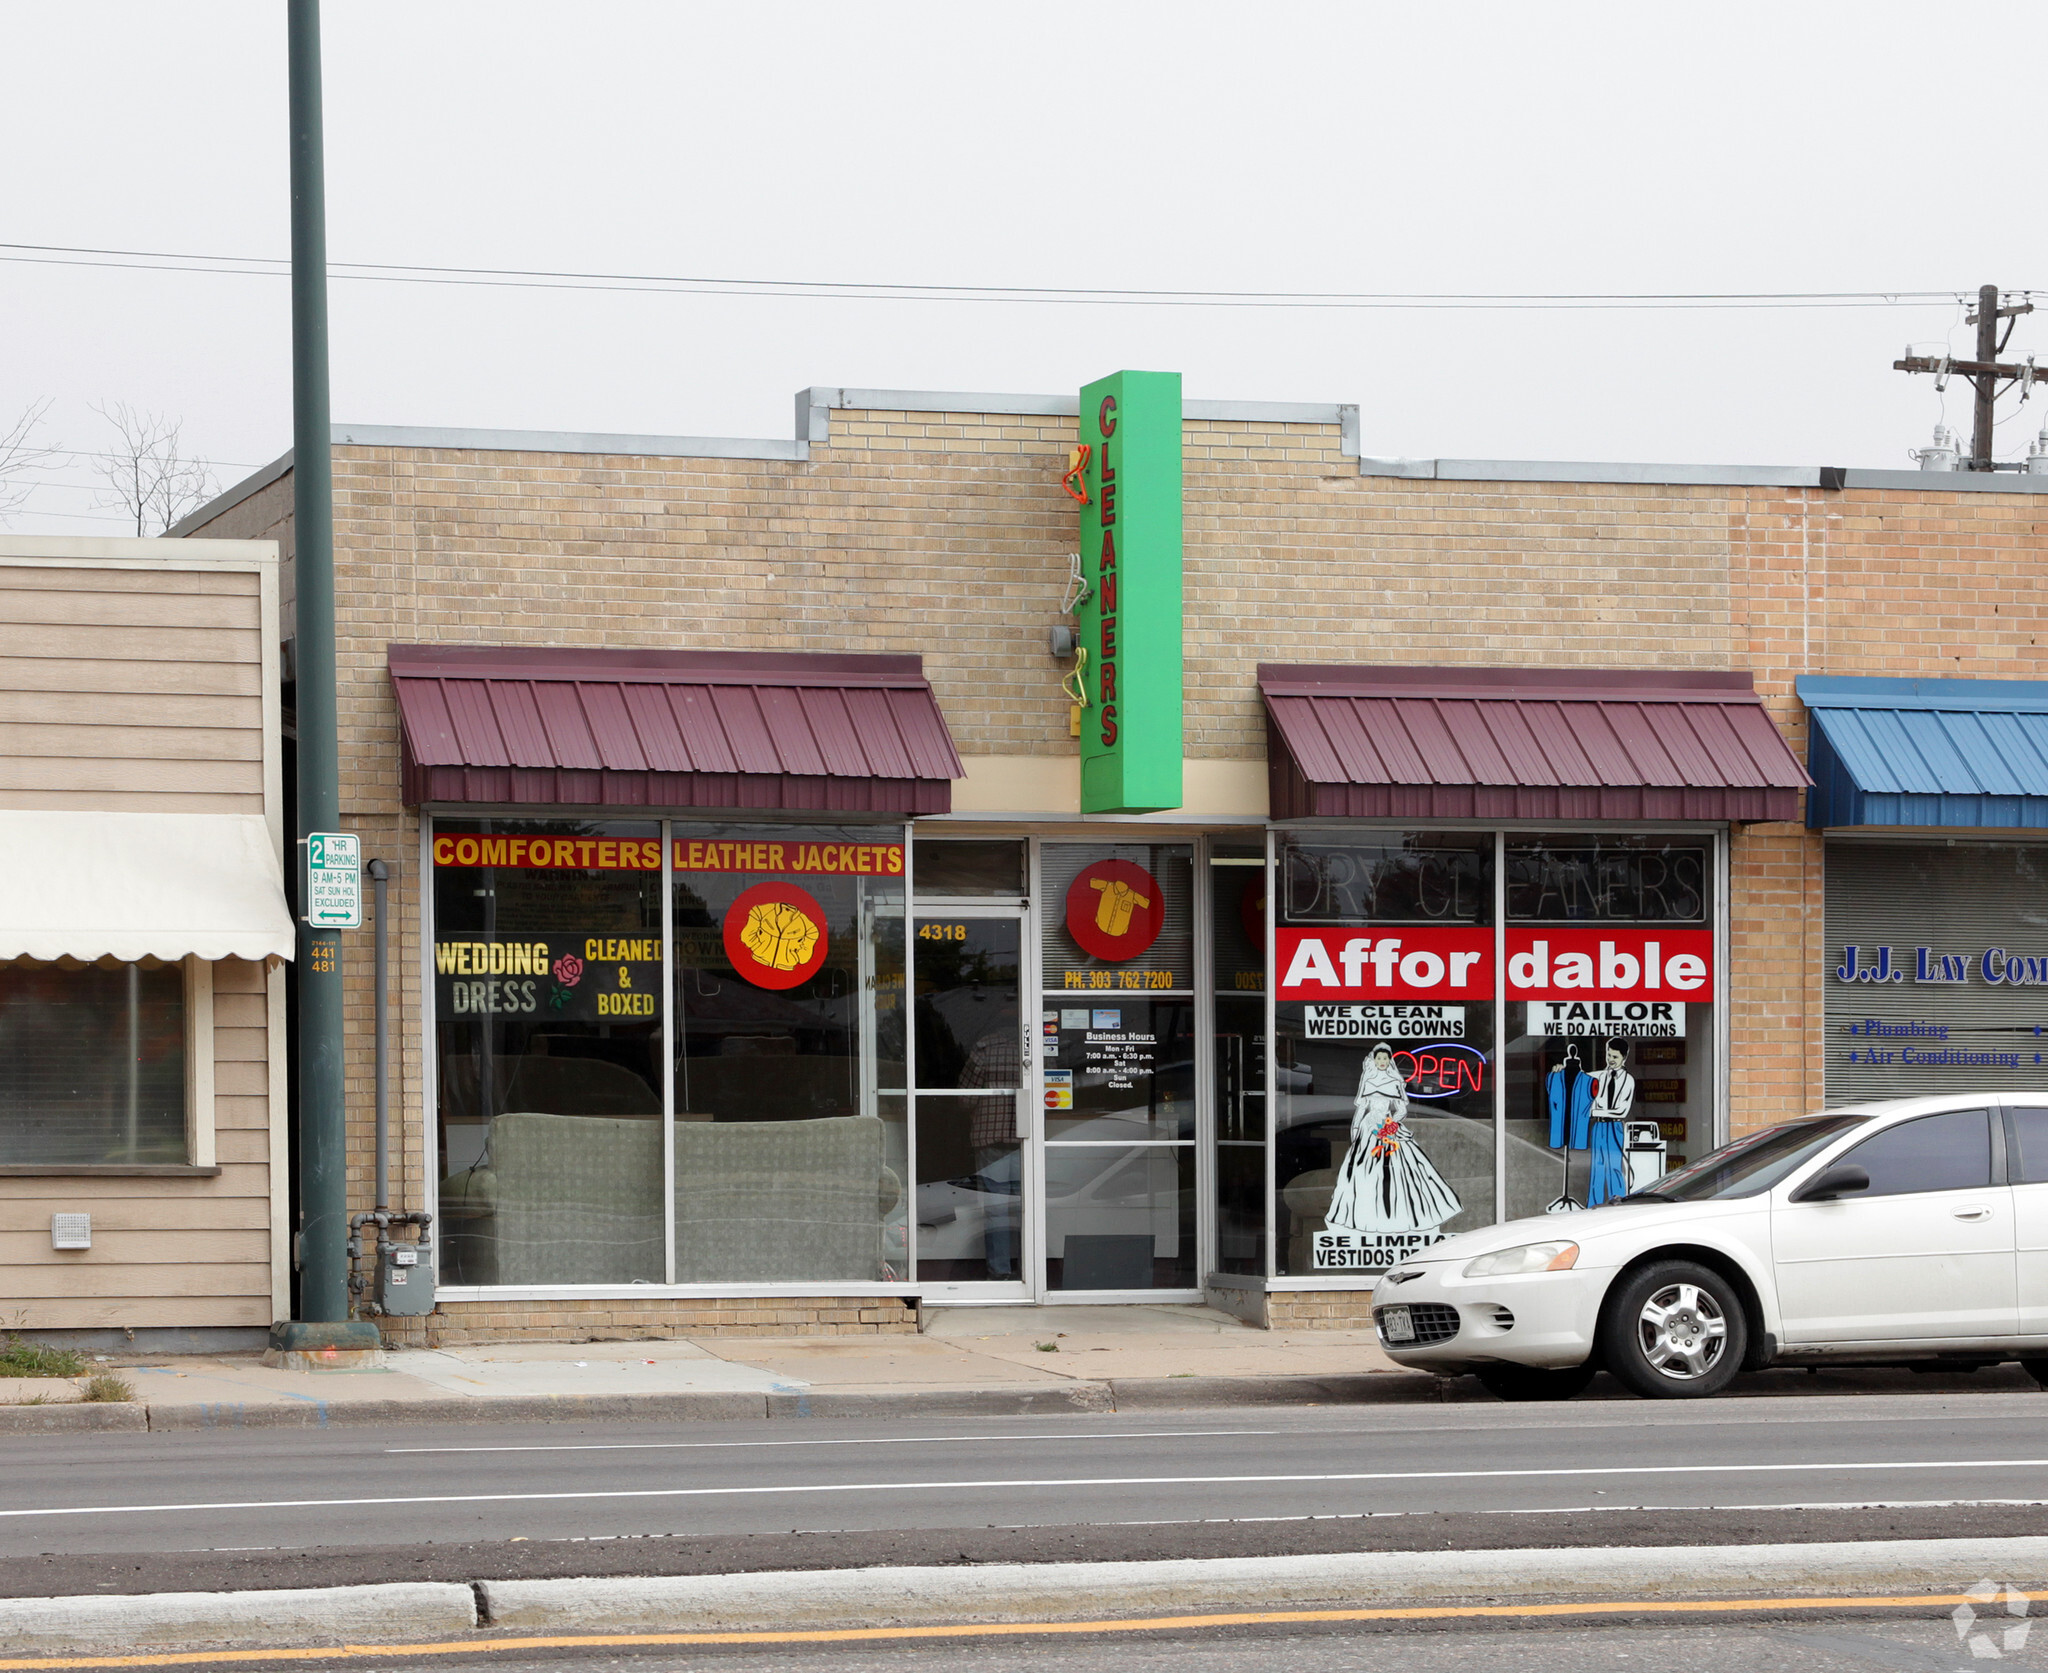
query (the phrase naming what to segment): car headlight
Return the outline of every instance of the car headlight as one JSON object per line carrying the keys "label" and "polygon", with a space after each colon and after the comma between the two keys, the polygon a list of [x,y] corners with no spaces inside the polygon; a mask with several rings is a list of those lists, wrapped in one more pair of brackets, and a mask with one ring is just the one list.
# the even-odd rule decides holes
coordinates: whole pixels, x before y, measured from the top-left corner
{"label": "car headlight", "polygon": [[1470,1278],[1515,1275],[1546,1271],[1563,1271],[1574,1267],[1579,1254],[1579,1245],[1568,1241],[1552,1241],[1518,1246],[1485,1254],[1475,1258],[1464,1267],[1463,1276]]}

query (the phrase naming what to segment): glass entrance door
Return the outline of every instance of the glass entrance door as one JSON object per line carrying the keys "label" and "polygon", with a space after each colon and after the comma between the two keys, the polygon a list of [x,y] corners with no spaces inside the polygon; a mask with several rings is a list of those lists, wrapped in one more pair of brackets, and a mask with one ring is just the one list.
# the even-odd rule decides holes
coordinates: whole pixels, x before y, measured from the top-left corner
{"label": "glass entrance door", "polygon": [[1023,996],[1023,914],[1018,908],[975,905],[915,913],[910,938],[915,1004],[915,1043],[911,1077],[915,1144],[915,1277],[923,1285],[1023,1286],[1026,1278],[1025,1143],[1030,1130]]}
{"label": "glass entrance door", "polygon": [[1038,1017],[1044,1090],[1043,1197],[1044,1291],[1048,1292],[1195,1291],[1200,1281],[1196,1260],[1197,1134],[1192,845],[1181,843],[1045,842],[1040,849],[1041,990]]}

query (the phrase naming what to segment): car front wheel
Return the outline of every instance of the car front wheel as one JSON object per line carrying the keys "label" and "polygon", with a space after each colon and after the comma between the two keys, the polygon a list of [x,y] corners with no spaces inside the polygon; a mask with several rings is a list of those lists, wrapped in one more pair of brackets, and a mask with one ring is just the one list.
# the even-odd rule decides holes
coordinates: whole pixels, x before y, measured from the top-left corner
{"label": "car front wheel", "polygon": [[1739,1371],[1747,1351],[1747,1320],[1733,1287],[1718,1273],[1692,1262],[1670,1261],[1656,1263],[1629,1276],[1608,1296],[1601,1327],[1601,1356],[1610,1372],[1636,1393],[1653,1398],[1698,1398],[1720,1393]]}

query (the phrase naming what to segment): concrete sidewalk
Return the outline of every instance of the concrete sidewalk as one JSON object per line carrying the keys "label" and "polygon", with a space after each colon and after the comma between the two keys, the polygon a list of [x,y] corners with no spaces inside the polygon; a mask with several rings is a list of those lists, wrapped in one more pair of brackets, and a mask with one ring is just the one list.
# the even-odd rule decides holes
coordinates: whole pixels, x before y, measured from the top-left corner
{"label": "concrete sidewalk", "polygon": [[[1198,1305],[936,1309],[923,1335],[698,1338],[639,1342],[531,1343],[390,1352],[381,1369],[306,1372],[266,1367],[257,1356],[143,1358],[113,1355],[94,1365],[124,1377],[136,1391],[132,1403],[81,1404],[81,1379],[0,1379],[0,1432],[91,1429],[162,1430],[354,1424],[1024,1415],[1277,1404],[1307,1405],[1490,1399],[1474,1380],[1401,1370],[1381,1353],[1370,1331],[1265,1332]],[[1913,1374],[1898,1370],[1772,1371],[1738,1379],[1735,1395],[2033,1390],[2037,1385],[2015,1365],[1973,1373]],[[1603,1376],[1585,1398],[1622,1397]]]}
{"label": "concrete sidewalk", "polygon": [[365,1421],[430,1422],[631,1417],[683,1418],[1085,1411],[1135,1405],[1296,1403],[1366,1398],[1383,1393],[1433,1397],[1438,1378],[1401,1371],[1380,1352],[1370,1331],[1267,1332],[1201,1306],[1142,1306],[937,1309],[922,1335],[759,1337],[716,1336],[639,1342],[522,1343],[389,1352],[380,1369],[305,1372],[268,1367],[256,1356],[110,1357],[94,1365],[124,1377],[136,1391],[133,1405],[79,1405],[77,1385],[62,1379],[0,1379],[0,1429],[225,1427]]}

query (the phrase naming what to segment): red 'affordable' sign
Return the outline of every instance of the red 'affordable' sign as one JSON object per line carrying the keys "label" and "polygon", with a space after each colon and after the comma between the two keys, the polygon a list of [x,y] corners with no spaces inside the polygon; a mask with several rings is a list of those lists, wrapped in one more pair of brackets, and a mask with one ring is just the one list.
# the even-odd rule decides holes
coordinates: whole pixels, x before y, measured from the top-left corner
{"label": "red 'affordable' sign", "polygon": [[1533,999],[1626,998],[1704,1002],[1713,999],[1713,935],[1709,930],[1519,928],[1507,932],[1507,989],[1509,998]]}
{"label": "red 'affordable' sign", "polygon": [[1490,1002],[1494,993],[1493,930],[1462,926],[1369,930],[1277,928],[1275,934],[1276,967],[1282,972],[1275,995],[1282,1000],[1359,1000],[1401,998]]}
{"label": "red 'affordable' sign", "polygon": [[[1341,1001],[1403,999],[1490,1001],[1495,992],[1494,930],[1464,926],[1394,928],[1371,930],[1276,928],[1277,999]],[[1506,932],[1506,991],[1509,999],[1544,1000],[1619,998],[1704,1002],[1713,999],[1713,935],[1709,930],[1518,928]]]}

